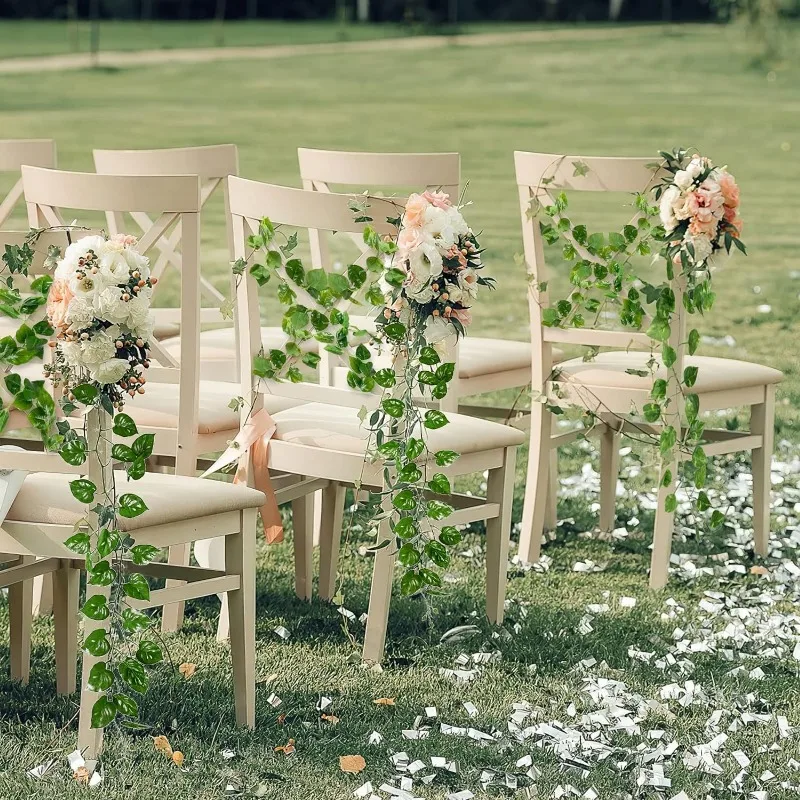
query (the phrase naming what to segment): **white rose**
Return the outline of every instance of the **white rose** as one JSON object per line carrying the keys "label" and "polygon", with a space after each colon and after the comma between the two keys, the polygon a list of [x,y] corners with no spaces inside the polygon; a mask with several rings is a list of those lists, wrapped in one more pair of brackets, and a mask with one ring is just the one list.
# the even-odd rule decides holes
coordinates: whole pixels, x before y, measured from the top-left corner
{"label": "white rose", "polygon": [[699,176],[703,172],[704,168],[700,157],[695,156],[690,162],[685,171],[690,175],[693,180]]}
{"label": "white rose", "polygon": [[100,257],[99,274],[107,286],[127,283],[130,277],[130,269],[127,261],[122,251],[106,247]]}
{"label": "white rose", "polygon": [[459,209],[452,205],[447,211],[448,219],[450,225],[458,236],[464,236],[468,234],[470,230]]}
{"label": "white rose", "polygon": [[432,346],[442,358],[448,357],[457,340],[456,332],[452,325],[446,321],[441,317],[431,317],[426,321],[425,336],[426,342]]}
{"label": "white rose", "polygon": [[113,358],[116,353],[116,349],[114,341],[107,333],[101,331],[95,333],[89,339],[82,341],[80,345],[81,349],[80,362],[84,365],[91,367],[95,366]]}
{"label": "white rose", "polygon": [[424,231],[434,237],[438,246],[446,250],[457,242],[457,237],[456,232],[452,224],[449,211],[430,205],[425,210],[423,217],[423,227]]}
{"label": "white rose", "polygon": [[102,384],[115,384],[125,375],[129,368],[128,360],[116,358],[111,358],[97,365],[89,371],[93,379]]}
{"label": "white rose", "polygon": [[97,297],[94,304],[97,315],[104,320],[114,323],[125,323],[129,316],[128,303],[122,300],[122,296],[123,290],[115,286],[111,286],[104,289]]}
{"label": "white rose", "polygon": [[123,255],[126,259],[131,272],[135,270],[139,271],[142,279],[145,280],[150,277],[149,258],[143,255],[136,250],[130,247],[126,247],[123,252]]}
{"label": "white rose", "polygon": [[148,317],[150,314],[150,302],[148,297],[138,296],[133,296],[127,304],[128,312],[128,326],[132,329],[137,331],[142,327],[146,325]]}
{"label": "white rose", "polygon": [[59,342],[58,347],[68,364],[74,367],[78,367],[82,365],[81,356],[82,351],[80,343],[76,342]]}
{"label": "white rose", "polygon": [[674,184],[682,190],[688,189],[693,184],[693,178],[687,170],[680,170],[674,174]]}
{"label": "white rose", "polygon": [[105,282],[96,274],[86,274],[81,278],[74,274],[69,281],[69,287],[74,296],[85,300],[88,302],[93,303],[98,294],[105,288]]}
{"label": "white rose", "polygon": [[70,331],[76,332],[89,326],[95,318],[95,311],[93,305],[83,298],[76,297],[71,300],[64,318]]}
{"label": "white rose", "polygon": [[680,190],[675,186],[669,186],[662,195],[660,202],[660,218],[664,227],[668,232],[674,229],[677,223],[674,211],[674,205],[680,198]]}
{"label": "white rose", "polygon": [[450,302],[457,303],[461,303],[464,299],[464,293],[460,286],[453,284],[449,283],[446,290],[448,294]]}

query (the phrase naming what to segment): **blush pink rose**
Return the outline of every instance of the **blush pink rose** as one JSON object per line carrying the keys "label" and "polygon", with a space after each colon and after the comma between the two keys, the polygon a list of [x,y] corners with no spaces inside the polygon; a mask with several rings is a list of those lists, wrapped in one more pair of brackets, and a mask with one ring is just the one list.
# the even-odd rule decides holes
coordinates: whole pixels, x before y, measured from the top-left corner
{"label": "blush pink rose", "polygon": [[710,213],[706,215],[699,215],[693,218],[689,226],[689,231],[692,236],[705,235],[713,239],[716,234],[718,221]]}
{"label": "blush pink rose", "polygon": [[408,198],[404,213],[403,222],[405,226],[414,227],[421,227],[423,222],[424,213],[429,204],[427,200],[424,196],[417,194],[411,194]]}
{"label": "blush pink rose", "polygon": [[736,209],[739,205],[740,199],[740,190],[733,176],[726,172],[722,173],[718,181],[719,187],[723,197],[725,207]]}
{"label": "blush pink rose", "polygon": [[420,227],[404,227],[400,232],[398,236],[397,244],[399,251],[407,253],[417,248],[423,243],[424,235]]}
{"label": "blush pink rose", "polygon": [[127,234],[118,233],[110,237],[110,241],[115,243],[119,243],[125,247],[131,247],[136,245],[138,241],[137,237]]}
{"label": "blush pink rose", "polygon": [[74,296],[72,293],[66,280],[54,280],[49,291],[46,311],[48,319],[53,328],[62,330],[67,327],[66,322],[66,317],[69,305]]}
{"label": "blush pink rose", "polygon": [[472,322],[472,315],[470,309],[457,309],[453,308],[452,312],[452,316],[459,320],[463,326],[469,326]]}
{"label": "blush pink rose", "polygon": [[433,192],[426,190],[422,196],[432,205],[445,210],[453,205],[452,204],[449,195],[444,192]]}

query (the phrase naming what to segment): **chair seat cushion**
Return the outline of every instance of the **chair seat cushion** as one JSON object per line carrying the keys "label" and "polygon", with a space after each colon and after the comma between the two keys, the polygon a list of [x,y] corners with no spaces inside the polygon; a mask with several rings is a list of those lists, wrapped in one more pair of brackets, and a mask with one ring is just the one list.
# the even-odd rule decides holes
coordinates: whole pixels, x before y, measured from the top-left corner
{"label": "chair seat cushion", "polygon": [[[465,379],[522,369],[530,370],[532,361],[532,346],[530,342],[467,336],[459,341],[459,377]],[[563,352],[553,348],[553,359],[557,364],[563,357]]]}
{"label": "chair seat cushion", "polygon": [[[214,357],[219,358],[229,359],[235,350],[235,334],[232,326],[201,331],[200,336],[201,359]],[[287,337],[280,327],[272,326],[261,327],[262,344],[265,349],[282,348],[287,341]],[[180,335],[162,341],[165,349],[178,359],[180,355]],[[310,339],[302,345],[305,352],[318,352],[319,344],[316,340]]]}
{"label": "chair seat cushion", "polygon": [[[230,407],[231,400],[243,394],[239,383],[200,380],[199,387],[198,434],[212,434],[222,431],[239,430],[240,413]],[[179,394],[177,385],[152,382],[145,385],[146,392],[130,400],[125,406],[125,412],[131,416],[139,426],[148,427],[177,428],[178,417]],[[266,409],[272,414],[297,405],[299,401],[272,395],[268,395],[265,400]]]}
{"label": "chair seat cushion", "polygon": [[[579,357],[560,363],[558,368],[564,376],[583,385],[609,387],[649,391],[652,386],[652,377],[632,374],[625,370],[648,370],[647,363],[651,357],[650,353],[639,351],[611,351],[598,354],[593,361],[585,362]],[[732,359],[703,356],[693,356],[684,358],[684,366],[696,366],[698,370],[697,380],[691,391],[698,394],[739,389],[770,384],[776,384],[782,381],[783,375],[779,370],[749,362]],[[659,364],[657,377],[667,378],[666,369]]]}
{"label": "chair seat cushion", "polygon": [[[254,489],[221,481],[166,474],[146,474],[140,481],[129,481],[124,471],[117,471],[115,478],[118,493],[133,492],[141,496],[149,510],[132,519],[119,518],[121,529],[129,531],[203,517],[221,513],[260,507],[265,501],[264,494]],[[73,525],[86,514],[87,507],[72,496],[68,483],[76,477],[68,474],[34,473],[27,477],[7,516],[8,521],[46,524]]]}
{"label": "chair seat cushion", "polygon": [[[311,403],[273,414],[277,426],[276,439],[301,445],[357,454],[363,453],[371,431],[358,419],[358,409],[315,403]],[[461,454],[474,453],[497,448],[521,445],[525,440],[525,434],[521,431],[502,424],[460,414],[447,413],[449,424],[437,430],[426,432],[428,447],[432,450],[452,450]]]}

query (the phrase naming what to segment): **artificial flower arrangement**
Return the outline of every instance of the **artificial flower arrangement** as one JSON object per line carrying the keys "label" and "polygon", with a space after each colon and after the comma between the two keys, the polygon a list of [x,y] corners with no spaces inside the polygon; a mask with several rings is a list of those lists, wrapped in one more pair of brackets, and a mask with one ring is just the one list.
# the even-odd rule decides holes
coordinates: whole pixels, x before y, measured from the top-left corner
{"label": "artificial flower arrangement", "polygon": [[695,155],[685,164],[685,158],[678,158],[673,154],[666,154],[664,168],[669,176],[656,190],[656,198],[660,196],[659,211],[668,244],[668,254],[676,265],[681,265],[681,253],[687,254],[690,261],[696,265],[702,264],[723,248],[729,253],[732,245],[745,252],[740,239],[743,223],[739,216],[740,190],[734,178],[725,167],[717,167],[706,157]]}
{"label": "artificial flower arrangement", "polygon": [[98,384],[117,410],[122,410],[125,396],[144,392],[142,369],[149,366],[148,347],[155,325],[151,307],[152,290],[158,280],[150,275],[149,260],[136,250],[136,237],[119,234],[109,237],[97,235],[84,237],[69,245],[57,264],[47,303],[47,317],[55,332],[53,361],[44,367],[55,386],[62,386],[69,397],[77,386],[90,382]]}
{"label": "artificial flower arrangement", "polygon": [[493,288],[493,280],[482,275],[481,250],[475,235],[466,222],[459,207],[454,205],[447,193],[426,191],[421,194],[413,194],[408,198],[400,221],[401,227],[397,240],[397,249],[393,256],[392,266],[405,274],[403,281],[392,293],[386,308],[382,312],[384,320],[417,318],[425,323],[425,338],[428,344],[433,345],[463,333],[472,321],[471,310],[481,286]]}

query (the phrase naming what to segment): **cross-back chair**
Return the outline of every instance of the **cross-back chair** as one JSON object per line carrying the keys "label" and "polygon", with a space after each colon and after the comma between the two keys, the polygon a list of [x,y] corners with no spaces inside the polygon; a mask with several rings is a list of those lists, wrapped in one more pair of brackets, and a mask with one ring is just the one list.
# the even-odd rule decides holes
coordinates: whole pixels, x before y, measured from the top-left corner
{"label": "cross-back chair", "polygon": [[[258,291],[254,277],[245,269],[237,295],[238,319],[242,321],[241,340],[242,393],[256,413],[273,393],[307,402],[273,415],[277,430],[269,448],[269,466],[276,470],[324,480],[322,510],[320,596],[329,599],[333,596],[343,521],[342,512],[345,488],[359,482],[365,487],[383,487],[383,464],[364,460],[369,434],[358,419],[360,407],[377,408],[382,397],[308,382],[291,383],[255,380],[252,374],[253,357],[261,350]],[[487,500],[457,496],[451,499],[457,510],[447,524],[460,524],[478,520],[487,520],[487,615],[498,624],[503,617],[516,448],[525,435],[512,428],[476,418],[451,413],[448,426],[427,434],[432,450],[447,447],[463,454],[446,472],[454,476],[489,470]],[[354,221],[350,196],[281,187],[233,177],[229,178],[229,195],[233,225],[233,247],[237,258],[248,258],[246,239],[264,216],[275,224],[300,229],[358,234],[364,226]],[[376,552],[363,656],[366,660],[379,661],[383,655],[396,550],[394,543]],[[383,220],[397,214],[394,204],[378,200],[371,205],[377,233],[390,235],[395,229]],[[311,550],[306,534],[296,565],[310,576]],[[379,540],[392,538],[387,519],[380,525]],[[252,462],[247,464],[249,481],[254,479]],[[251,412],[243,411],[243,422]]]}
{"label": "cross-back chair", "polygon": [[[95,149],[93,153],[96,173],[106,175],[153,176],[196,175],[200,178],[200,202],[201,212],[211,197],[219,190],[223,193],[225,207],[226,227],[228,218],[225,177],[238,174],[238,150],[235,144],[205,146],[148,150],[109,150]],[[160,280],[168,269],[181,270],[183,257],[180,249],[181,227],[177,224],[170,236],[162,235],[156,243],[152,263],[152,274]],[[200,282],[201,299],[212,305],[201,309],[201,322],[231,325],[220,313],[220,307],[226,297],[201,273]],[[154,309],[157,322],[155,334],[159,340],[175,336],[180,332],[180,309],[162,307]],[[105,213],[109,234],[124,231],[132,233],[131,226],[126,227],[125,213],[110,210]],[[134,211],[128,215],[136,227],[143,232],[153,224],[146,212]],[[180,344],[167,350],[179,355]]]}
{"label": "cross-back chair", "polygon": [[[441,189],[457,203],[461,193],[460,155],[456,153],[389,153],[347,152],[298,148],[299,167],[304,189],[326,193],[339,186],[359,192],[374,189],[406,190]],[[456,373],[446,396],[439,404],[443,410],[506,417],[509,410],[488,406],[466,407],[462,400],[468,396],[525,386],[530,382],[531,347],[529,342],[479,337],[470,335],[459,341],[453,348],[452,358],[456,364]],[[310,235],[312,262],[315,268],[331,262],[329,235],[324,232],[312,231]],[[355,234],[352,238],[360,257],[364,258],[364,242]],[[328,374],[336,369],[335,361],[322,351],[321,357],[329,362]]]}
{"label": "cross-back chair", "polygon": [[54,140],[48,139],[33,139],[29,140],[0,140],[0,173],[12,173],[15,181],[5,197],[0,197],[0,229],[4,226],[23,194],[21,171],[22,165],[29,165],[50,168],[56,167],[56,144]]}
{"label": "cross-back chair", "polygon": [[[200,270],[199,247],[200,184],[198,176],[117,176],[69,172],[23,167],[24,190],[31,225],[41,227],[63,224],[62,208],[82,214],[99,211],[112,214],[150,214],[154,221],[142,231],[138,246],[139,252],[157,259],[158,246],[165,238],[171,240],[178,225],[181,236],[180,307],[180,328],[187,333],[181,340],[180,359],[176,359],[157,341],[151,342],[152,367],[147,371],[146,391],[130,404],[130,414],[142,431],[155,434],[154,454],[162,464],[169,463],[179,475],[195,475],[199,456],[223,450],[238,429],[238,414],[229,407],[230,400],[238,394],[238,385],[199,381]],[[165,607],[163,622],[166,631],[179,628],[183,607]],[[189,545],[175,545],[170,552],[170,564],[188,564]]]}
{"label": "cross-back chair", "polygon": [[[649,158],[607,158],[515,152],[515,159],[526,265],[529,279],[529,305],[533,351],[533,391],[548,399],[594,411],[602,421],[600,467],[600,528],[608,530],[614,525],[620,434],[627,430],[659,429],[630,414],[633,407],[640,411],[649,399],[652,381],[647,365],[652,353],[660,363],[660,345],[642,332],[628,330],[570,329],[543,326],[541,313],[550,303],[544,241],[537,220],[529,215],[532,199],[548,205],[559,191],[635,193],[648,191],[658,178]],[[751,414],[750,432],[706,430],[704,450],[708,456],[748,450],[752,452],[753,478],[754,537],[756,552],[764,554],[768,547],[770,499],[770,462],[773,448],[775,387],[783,378],[777,369],[732,359],[686,355],[686,316],[678,285],[670,345],[677,351],[677,361],[670,371],[660,365],[657,376],[668,380],[667,397],[676,399],[667,408],[667,421],[681,434],[680,376],[687,364],[700,368],[692,392],[698,395],[701,413],[738,406],[749,406]],[[579,430],[551,437],[551,413],[544,402],[532,403],[529,458],[519,555],[532,562],[539,560],[546,501],[548,462],[550,451],[577,438]],[[650,574],[650,587],[659,588],[667,581],[675,514],[665,510],[665,498],[675,490],[678,461],[663,465],[673,476],[671,484],[659,486]],[[591,359],[573,358],[556,365],[552,354],[555,345],[577,345],[611,349]],[[586,165],[586,175],[575,175],[575,162]]]}

